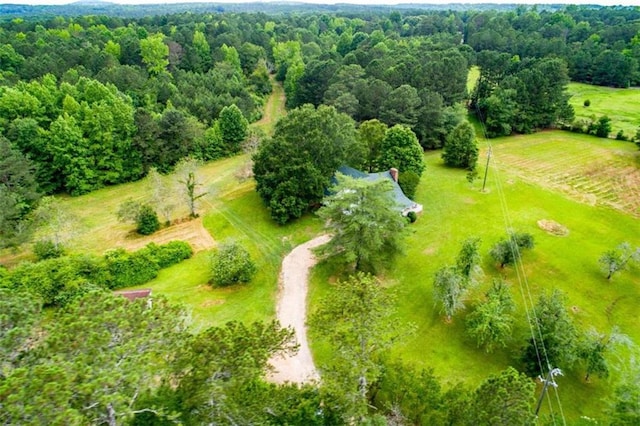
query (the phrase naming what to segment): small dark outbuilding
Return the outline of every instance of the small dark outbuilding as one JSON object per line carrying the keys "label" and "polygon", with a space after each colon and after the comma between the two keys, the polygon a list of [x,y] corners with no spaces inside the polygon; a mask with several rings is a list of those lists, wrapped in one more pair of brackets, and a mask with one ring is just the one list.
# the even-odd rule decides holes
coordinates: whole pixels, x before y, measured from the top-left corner
{"label": "small dark outbuilding", "polygon": [[131,301],[141,298],[146,298],[151,296],[152,289],[140,289],[138,290],[133,290],[115,291],[114,294],[120,295],[126,298]]}

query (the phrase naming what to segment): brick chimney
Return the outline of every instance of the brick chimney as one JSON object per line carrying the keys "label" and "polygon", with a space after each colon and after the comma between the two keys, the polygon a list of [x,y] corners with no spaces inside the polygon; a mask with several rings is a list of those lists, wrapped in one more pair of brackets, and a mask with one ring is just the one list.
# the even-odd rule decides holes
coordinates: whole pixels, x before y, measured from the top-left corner
{"label": "brick chimney", "polygon": [[395,182],[398,182],[398,169],[394,168],[391,168],[389,171],[390,174],[392,178]]}

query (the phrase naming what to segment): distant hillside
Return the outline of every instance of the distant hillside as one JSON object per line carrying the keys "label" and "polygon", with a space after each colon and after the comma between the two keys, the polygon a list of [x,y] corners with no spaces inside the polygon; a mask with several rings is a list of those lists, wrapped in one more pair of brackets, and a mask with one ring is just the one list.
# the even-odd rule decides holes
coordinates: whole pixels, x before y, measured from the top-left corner
{"label": "distant hillside", "polygon": [[[32,5],[0,4],[0,20],[12,19],[16,17],[60,16],[104,15],[135,18],[144,16],[172,14],[185,12],[200,13],[212,13],[231,12],[244,13],[259,12],[269,14],[281,14],[295,12],[302,12],[361,13],[367,11],[387,11],[391,9],[412,10],[513,10],[519,5],[513,4],[464,4],[460,3],[440,4],[416,4],[410,3],[395,5],[383,5],[375,6],[347,4],[347,3],[331,5],[290,2],[220,3],[188,3],[166,4],[123,5],[97,0],[82,0],[68,5]],[[566,5],[551,5],[539,6],[539,9],[554,10],[562,9]]]}

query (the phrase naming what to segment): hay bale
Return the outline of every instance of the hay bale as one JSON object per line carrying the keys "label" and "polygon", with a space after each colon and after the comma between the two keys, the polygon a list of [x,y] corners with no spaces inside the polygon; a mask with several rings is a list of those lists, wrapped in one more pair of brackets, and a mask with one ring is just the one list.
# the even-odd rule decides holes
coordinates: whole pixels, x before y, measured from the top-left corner
{"label": "hay bale", "polygon": [[559,236],[565,236],[569,234],[569,230],[564,226],[552,220],[543,219],[538,221],[537,224],[539,228],[552,235]]}

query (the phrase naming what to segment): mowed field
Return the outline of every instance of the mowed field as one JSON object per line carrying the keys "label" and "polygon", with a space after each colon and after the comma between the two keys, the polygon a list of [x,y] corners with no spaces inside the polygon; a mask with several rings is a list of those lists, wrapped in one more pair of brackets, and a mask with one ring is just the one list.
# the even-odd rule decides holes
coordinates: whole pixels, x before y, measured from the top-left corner
{"label": "mowed field", "polygon": [[[568,86],[568,93],[572,96],[569,102],[574,108],[576,119],[583,119],[587,120],[595,116],[596,120],[603,115],[607,115],[612,121],[612,132],[611,137],[614,137],[620,129],[629,137],[633,137],[640,127],[640,88],[637,87],[625,89],[597,86],[581,83],[570,83]],[[590,106],[585,108],[584,104],[585,99],[590,101]]]}
{"label": "mowed field", "polygon": [[496,154],[495,163],[510,173],[518,175],[522,179],[566,194],[575,200],[592,205],[608,206],[640,218],[640,151],[631,143],[597,138],[565,132],[542,132],[531,135],[497,139],[492,141]]}
{"label": "mowed field", "polygon": [[[408,362],[432,368],[448,387],[460,381],[475,386],[489,374],[519,363],[520,350],[531,333],[526,320],[525,301],[535,301],[542,292],[558,288],[566,294],[566,303],[576,324],[584,330],[594,327],[601,332],[608,332],[616,325],[640,344],[640,327],[637,322],[637,307],[640,303],[640,268],[634,267],[621,273],[608,282],[599,268],[598,259],[602,253],[624,241],[640,247],[640,221],[628,212],[603,203],[591,203],[593,190],[576,184],[570,191],[558,185],[556,176],[569,171],[571,164],[589,170],[593,167],[607,167],[608,173],[585,175],[595,185],[606,184],[606,175],[613,178],[624,173],[617,171],[617,163],[610,163],[606,154],[618,159],[627,167],[633,165],[638,155],[636,146],[558,131],[493,140],[493,154],[485,192],[481,192],[482,179],[469,184],[464,171],[444,167],[439,152],[426,153],[427,166],[418,190],[417,201],[424,205],[425,210],[416,223],[410,226],[405,252],[383,276],[385,283],[398,293],[398,327],[408,324],[416,325],[416,332],[396,347],[395,354]],[[512,286],[512,294],[518,306],[517,321],[510,344],[506,348],[487,354],[465,335],[465,313],[483,297],[493,278],[503,275]],[[435,271],[448,264],[452,264],[463,240],[472,236],[480,237],[485,276],[480,285],[472,291],[466,303],[468,309],[447,323],[434,302],[432,282]],[[606,405],[605,398],[612,387],[609,381],[593,378],[589,384],[583,381],[583,369],[565,370],[565,377],[560,379],[559,398],[567,419],[576,420],[581,416],[601,417]],[[513,267],[497,268],[488,253],[492,245],[505,235],[507,229],[532,233],[537,247],[523,254],[525,274],[518,276]],[[329,264],[317,268],[313,278],[312,305],[331,289],[337,277]],[[539,220],[554,220],[570,230],[567,236],[551,235],[537,225]],[[331,356],[327,343],[315,342],[314,349],[320,364]],[[483,142],[480,177],[484,174],[486,146]],[[560,408],[555,397],[551,406],[556,414]],[[627,209],[639,205],[637,199],[628,202]],[[551,407],[545,402],[542,413],[548,413]],[[580,171],[576,167],[572,173],[576,181]]]}

